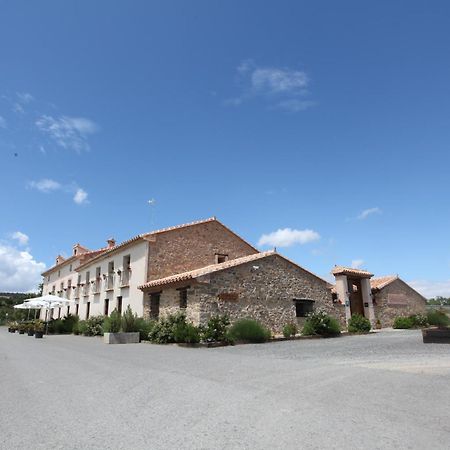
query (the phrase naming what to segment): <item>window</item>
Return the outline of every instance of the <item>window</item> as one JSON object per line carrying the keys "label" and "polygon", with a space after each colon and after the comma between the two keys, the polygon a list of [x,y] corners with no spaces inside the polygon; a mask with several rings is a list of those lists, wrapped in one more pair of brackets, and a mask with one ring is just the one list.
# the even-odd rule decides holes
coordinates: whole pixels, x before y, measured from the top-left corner
{"label": "window", "polygon": [[105,299],[104,304],[104,315],[107,316],[108,316],[109,312],[109,299]]}
{"label": "window", "polygon": [[79,313],[79,305],[77,302],[76,307],[76,311],[75,313],[78,317]]}
{"label": "window", "polygon": [[117,299],[117,310],[120,315],[122,312],[122,296],[118,296]]}
{"label": "window", "polygon": [[183,289],[179,289],[179,296],[180,308],[182,309],[186,309],[187,307],[187,288],[181,288]]}
{"label": "window", "polygon": [[69,269],[70,272],[72,272],[72,264],[70,264]]}
{"label": "window", "polygon": [[153,293],[151,294],[150,295],[150,318],[155,319],[159,318],[160,298],[160,293]]}
{"label": "window", "polygon": [[70,306],[71,305],[67,306],[67,317],[70,313]]}
{"label": "window", "polygon": [[294,299],[295,306],[296,310],[296,317],[305,317],[310,313],[313,311],[314,301],[309,299]]}
{"label": "window", "polygon": [[216,264],[218,264],[226,262],[228,259],[228,255],[226,254],[215,254],[215,258]]}
{"label": "window", "polygon": [[60,270],[58,270],[58,279],[60,276]]}
{"label": "window", "polygon": [[89,319],[90,311],[90,302],[87,302],[86,315],[86,320]]}
{"label": "window", "polygon": [[61,307],[59,307],[58,310],[58,320],[61,316]]}

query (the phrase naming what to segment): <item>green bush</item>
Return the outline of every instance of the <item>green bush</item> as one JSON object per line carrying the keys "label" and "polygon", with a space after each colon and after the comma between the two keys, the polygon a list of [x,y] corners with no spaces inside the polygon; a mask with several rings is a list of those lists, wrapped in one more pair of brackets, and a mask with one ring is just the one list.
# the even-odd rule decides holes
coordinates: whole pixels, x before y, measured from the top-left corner
{"label": "green bush", "polygon": [[136,331],[138,331],[140,335],[140,340],[148,340],[149,338],[149,334],[152,330],[155,325],[156,322],[152,320],[147,320],[143,318],[137,318],[136,321]]}
{"label": "green bush", "polygon": [[353,314],[349,320],[348,325],[348,331],[352,333],[365,333],[369,332],[371,328],[371,324],[369,320],[363,316],[359,314]]}
{"label": "green bush", "polygon": [[230,341],[242,341],[254,343],[260,343],[265,342],[269,340],[271,336],[270,330],[269,330],[257,321],[249,318],[245,318],[237,321],[233,324],[229,330],[228,334]]}
{"label": "green bush", "polygon": [[68,334],[72,333],[75,325],[79,320],[79,317],[71,314],[68,314],[67,316],[62,319],[62,329],[61,333]]}
{"label": "green bush", "polygon": [[48,322],[48,332],[51,334],[62,334],[64,331],[64,324],[62,319],[54,319]]}
{"label": "green bush", "polygon": [[122,331],[125,332],[138,332],[136,323],[137,319],[137,314],[133,313],[131,308],[129,304],[125,312],[123,313],[122,318]]}
{"label": "green bush", "polygon": [[85,335],[87,331],[87,322],[84,320],[74,323],[73,332],[75,335],[81,335],[79,334]]}
{"label": "green bush", "polygon": [[428,325],[428,320],[427,316],[420,314],[416,314],[414,315],[410,315],[409,318],[412,322],[412,326],[415,328],[420,328],[427,327]]}
{"label": "green bush", "polygon": [[93,316],[86,320],[86,327],[83,333],[86,336],[99,336],[103,335],[103,327],[104,317],[102,316]]}
{"label": "green bush", "polygon": [[114,309],[111,313],[109,317],[108,316],[104,318],[103,325],[103,331],[109,333],[116,333],[120,332],[122,324],[122,318],[120,314],[117,310],[118,309]]}
{"label": "green bush", "polygon": [[230,325],[230,320],[227,315],[219,316],[221,315],[211,316],[206,325],[202,330],[202,337],[204,341],[209,342],[221,342],[228,343],[228,337],[227,332]]}
{"label": "green bush", "polygon": [[302,332],[303,335],[314,335],[331,336],[335,336],[340,334],[340,326],[338,320],[331,316],[329,316],[324,310],[318,309],[310,313],[304,325]]}
{"label": "green bush", "polygon": [[175,342],[180,343],[187,343],[194,344],[200,342],[200,332],[199,328],[190,323],[179,324],[179,325],[175,327],[174,332],[174,338]]}
{"label": "green bush", "polygon": [[413,322],[411,318],[407,317],[397,317],[394,319],[393,328],[396,329],[408,329],[413,328]]}
{"label": "green bush", "polygon": [[181,312],[176,314],[166,316],[162,318],[157,322],[149,333],[148,337],[150,341],[161,344],[168,343],[176,343],[176,333],[181,333],[178,329],[186,326],[186,318],[185,313]]}
{"label": "green bush", "polygon": [[442,327],[446,327],[450,324],[450,320],[449,318],[444,311],[440,310],[430,310],[427,315],[428,323],[435,326]]}
{"label": "green bush", "polygon": [[285,338],[289,338],[295,336],[298,332],[298,328],[296,324],[294,323],[287,323],[283,328],[283,335]]}

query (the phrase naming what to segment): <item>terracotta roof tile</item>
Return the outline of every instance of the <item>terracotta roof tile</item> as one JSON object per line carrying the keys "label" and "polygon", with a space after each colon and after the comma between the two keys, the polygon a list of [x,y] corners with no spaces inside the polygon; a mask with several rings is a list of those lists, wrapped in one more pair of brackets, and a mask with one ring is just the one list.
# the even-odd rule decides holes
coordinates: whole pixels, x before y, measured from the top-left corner
{"label": "terracotta roof tile", "polygon": [[374,289],[381,289],[399,278],[398,275],[389,275],[391,276],[386,276],[382,277],[374,278],[370,280],[371,288]]}
{"label": "terracotta roof tile", "polygon": [[359,269],[352,268],[341,266],[336,266],[332,269],[331,273],[334,275],[344,274],[345,275],[353,275],[363,277],[371,277],[374,275],[373,274],[367,271]]}

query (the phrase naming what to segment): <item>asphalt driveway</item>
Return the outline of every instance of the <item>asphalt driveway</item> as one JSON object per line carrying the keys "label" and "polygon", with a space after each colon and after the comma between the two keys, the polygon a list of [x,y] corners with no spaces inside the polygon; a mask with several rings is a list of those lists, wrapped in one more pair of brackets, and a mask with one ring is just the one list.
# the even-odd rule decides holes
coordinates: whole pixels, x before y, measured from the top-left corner
{"label": "asphalt driveway", "polygon": [[299,449],[448,449],[450,445],[450,346],[433,344],[423,345],[419,331],[386,331],[373,335],[344,337],[335,339],[285,342],[207,349],[198,349],[146,344],[124,345],[104,345],[100,339],[75,336],[50,336],[40,340],[25,335],[11,334],[3,327],[0,331],[0,449],[8,449],[196,449]]}

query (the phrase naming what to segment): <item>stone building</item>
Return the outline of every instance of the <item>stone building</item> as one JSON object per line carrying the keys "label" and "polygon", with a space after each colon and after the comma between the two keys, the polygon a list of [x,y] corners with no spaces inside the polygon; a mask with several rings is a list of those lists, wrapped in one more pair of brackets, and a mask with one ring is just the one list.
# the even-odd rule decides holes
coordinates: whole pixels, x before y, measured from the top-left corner
{"label": "stone building", "polygon": [[280,332],[285,324],[292,322],[304,323],[305,316],[315,308],[320,307],[344,321],[343,308],[333,301],[329,284],[324,280],[275,252],[271,251],[253,254],[221,263],[209,265],[202,268],[152,280],[138,287],[147,295],[144,311],[145,316],[154,318],[184,310],[188,318],[195,324],[204,324],[212,315],[227,314],[232,321],[244,317],[250,317],[258,320],[275,332]]}
{"label": "stone building", "polygon": [[398,277],[398,275],[394,275],[371,279],[371,287],[373,298],[376,319],[381,323],[382,327],[391,327],[396,316],[407,316],[413,314],[426,314],[426,299],[409,285]]}
{"label": "stone building", "polygon": [[426,310],[426,299],[397,276],[387,276],[373,279],[373,274],[367,271],[339,266],[335,266],[332,271],[337,283],[332,289],[332,293],[340,304],[344,305],[346,322],[355,314],[361,314],[370,320],[374,327],[378,322],[383,327],[392,327],[395,317],[413,314],[424,314]]}
{"label": "stone building", "polygon": [[390,326],[395,316],[425,311],[425,299],[396,276],[373,280],[371,272],[338,266],[332,270],[336,283],[335,287],[276,252],[260,252],[219,221],[215,217],[138,235],[119,244],[110,238],[106,247],[92,251],[78,244],[74,245],[72,256],[66,259],[58,255],[55,265],[44,273],[44,294],[51,293],[74,301],[70,307],[57,309],[51,312],[51,317],[58,318],[70,313],[85,319],[95,315],[108,315],[115,309],[122,313],[129,305],[139,316],[156,317],[183,310],[195,324],[205,323],[212,314],[228,314],[232,320],[244,317],[251,317],[261,321],[275,332],[279,332],[286,323],[296,321],[301,325],[308,313],[319,307],[336,316],[344,328],[352,315],[358,313],[368,317],[374,326],[378,318],[384,326]]}

